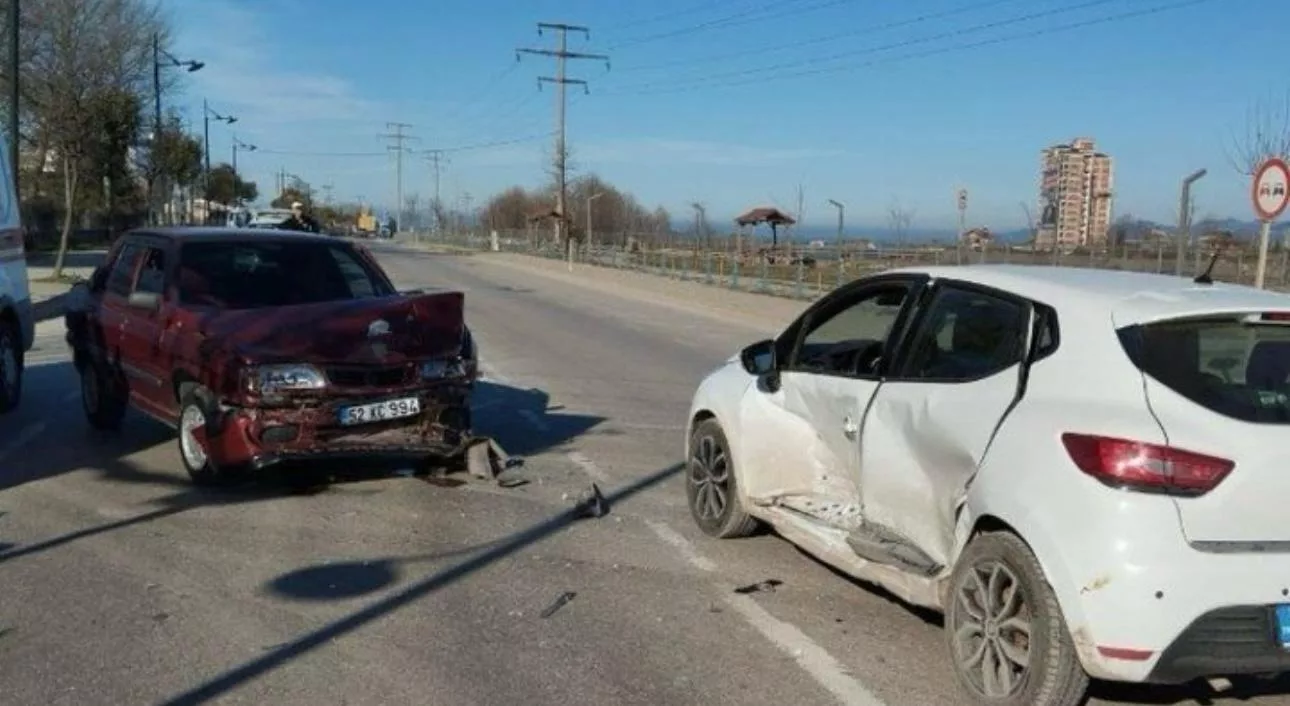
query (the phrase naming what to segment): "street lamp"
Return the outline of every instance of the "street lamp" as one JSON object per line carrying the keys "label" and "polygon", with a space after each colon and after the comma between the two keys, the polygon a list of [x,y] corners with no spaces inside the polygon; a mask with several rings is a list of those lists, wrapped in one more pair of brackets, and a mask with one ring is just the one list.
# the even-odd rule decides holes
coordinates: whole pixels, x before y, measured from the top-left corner
{"label": "street lamp", "polygon": [[[161,48],[159,34],[154,33],[152,38],[154,91],[154,119],[152,137],[152,150],[156,149],[161,139],[162,125],[161,82],[160,76],[164,58],[164,66],[175,68],[185,68],[190,73],[202,69],[205,63],[194,60],[180,60]],[[149,185],[154,208],[158,194],[155,193],[154,185]],[[14,2],[11,7],[16,7],[18,3]],[[153,211],[155,217],[155,207]]]}
{"label": "street lamp", "polygon": [[829,198],[828,204],[837,209],[837,281],[838,287],[841,287],[842,281],[842,220],[846,207],[839,202]]}
{"label": "street lamp", "polygon": [[205,166],[203,180],[203,195],[206,202],[207,216],[209,216],[209,184],[210,162],[209,125],[211,118],[230,124],[237,122],[237,118],[229,115],[222,115],[210,108],[205,98],[203,104],[204,144],[204,162]]}
{"label": "street lamp", "polygon": [[1185,249],[1190,245],[1190,195],[1191,185],[1208,174],[1206,169],[1200,169],[1187,176],[1182,183],[1180,200],[1179,229],[1177,237],[1176,260],[1175,266],[1176,270],[1175,275],[1181,277],[1183,269]]}

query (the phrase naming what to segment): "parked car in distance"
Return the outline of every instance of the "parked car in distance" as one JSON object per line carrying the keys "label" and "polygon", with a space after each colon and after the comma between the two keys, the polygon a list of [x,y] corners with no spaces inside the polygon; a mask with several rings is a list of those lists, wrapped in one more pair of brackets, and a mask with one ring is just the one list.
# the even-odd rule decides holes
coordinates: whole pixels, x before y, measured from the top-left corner
{"label": "parked car in distance", "polygon": [[22,399],[24,359],[34,342],[34,325],[23,231],[12,174],[11,158],[7,146],[0,145],[0,416],[16,409]]}
{"label": "parked car in distance", "polygon": [[457,291],[399,293],[370,253],[350,242],[313,234],[219,228],[134,230],[118,240],[88,283],[76,287],[66,315],[67,337],[80,376],[84,411],[92,427],[117,429],[128,405],[177,429],[179,457],[195,483],[212,483],[241,475],[234,472],[298,460],[389,457],[419,460],[450,459],[464,451],[470,437],[470,391],[478,366],[473,341],[464,320],[464,295]]}
{"label": "parked car in distance", "polygon": [[1290,493],[1285,447],[1290,417],[1290,297],[1257,289],[1160,275],[1073,268],[974,266],[893,270],[853,282],[816,301],[775,339],[752,344],[704,379],[693,397],[686,440],[688,501],[697,526],[715,538],[747,535],[763,522],[803,549],[850,575],[881,585],[905,601],[944,612],[950,660],[959,685],[975,704],[1070,706],[1082,703],[1090,677],[1123,682],[1179,683],[1198,678],[1290,671],[1290,529],[1280,501]]}

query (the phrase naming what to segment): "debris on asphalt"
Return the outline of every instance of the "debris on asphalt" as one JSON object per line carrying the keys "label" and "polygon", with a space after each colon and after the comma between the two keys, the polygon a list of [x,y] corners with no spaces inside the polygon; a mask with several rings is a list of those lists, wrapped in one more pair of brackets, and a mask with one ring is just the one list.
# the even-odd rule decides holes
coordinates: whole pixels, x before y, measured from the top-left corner
{"label": "debris on asphalt", "polygon": [[749,594],[761,592],[775,592],[776,588],[784,583],[777,579],[769,579],[764,581],[755,583],[740,587],[734,589],[734,592],[740,594]]}
{"label": "debris on asphalt", "polygon": [[576,596],[576,592],[564,592],[549,606],[540,613],[542,618],[548,618],[553,615]]}
{"label": "debris on asphalt", "polygon": [[515,488],[529,483],[530,481],[517,473],[508,470],[503,472],[496,477],[496,482],[499,487],[506,488]]}
{"label": "debris on asphalt", "polygon": [[590,487],[579,496],[573,508],[586,517],[599,518],[608,514],[609,508],[608,502],[604,497],[597,484],[592,483]]}
{"label": "debris on asphalt", "polygon": [[465,454],[467,469],[470,475],[485,480],[496,480],[504,471],[524,465],[523,459],[511,456],[505,452],[497,442],[490,438],[478,438],[470,445]]}

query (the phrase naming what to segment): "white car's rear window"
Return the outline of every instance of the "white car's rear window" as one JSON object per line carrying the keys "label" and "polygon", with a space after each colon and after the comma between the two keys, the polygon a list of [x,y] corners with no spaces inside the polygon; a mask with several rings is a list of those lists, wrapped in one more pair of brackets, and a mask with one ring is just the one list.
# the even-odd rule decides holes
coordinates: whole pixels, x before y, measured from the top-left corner
{"label": "white car's rear window", "polygon": [[1247,315],[1172,320],[1128,327],[1120,330],[1120,339],[1134,364],[1146,374],[1178,393],[1214,412],[1245,421],[1268,424],[1290,424],[1290,326],[1285,322],[1259,322],[1258,317]]}

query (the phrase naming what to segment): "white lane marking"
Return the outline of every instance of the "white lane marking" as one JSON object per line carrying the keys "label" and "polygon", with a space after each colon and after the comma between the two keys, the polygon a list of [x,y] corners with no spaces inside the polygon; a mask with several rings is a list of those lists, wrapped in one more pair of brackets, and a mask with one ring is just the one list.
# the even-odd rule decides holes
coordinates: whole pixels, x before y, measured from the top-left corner
{"label": "white lane marking", "polygon": [[21,429],[15,437],[3,446],[0,446],[0,462],[10,455],[13,454],[32,441],[46,430],[48,425],[44,422],[34,422]]}
{"label": "white lane marking", "polygon": [[883,706],[883,702],[851,676],[840,662],[792,624],[777,619],[759,605],[750,596],[726,594],[725,602],[765,637],[783,652],[793,657],[796,663],[842,703],[851,706]]}
{"label": "white lane marking", "polygon": [[[727,587],[715,586],[716,590],[730,607],[777,648],[789,656],[820,685],[847,706],[885,706],[883,702],[847,672],[846,668],[833,656],[794,625],[778,619],[755,602],[750,596],[729,594]],[[684,560],[695,568],[708,573],[716,572],[717,564],[701,554],[692,543],[665,523],[654,520],[645,520],[646,524],[660,540],[676,549]]]}
{"label": "white lane marking", "polygon": [[610,481],[609,476],[584,454],[577,451],[571,451],[566,454],[567,458],[593,480],[605,483]]}
{"label": "white lane marking", "polygon": [[653,520],[645,520],[648,526],[660,540],[676,549],[686,561],[694,567],[705,572],[714,572],[717,568],[716,563],[700,554],[691,542],[687,540],[664,522]]}

